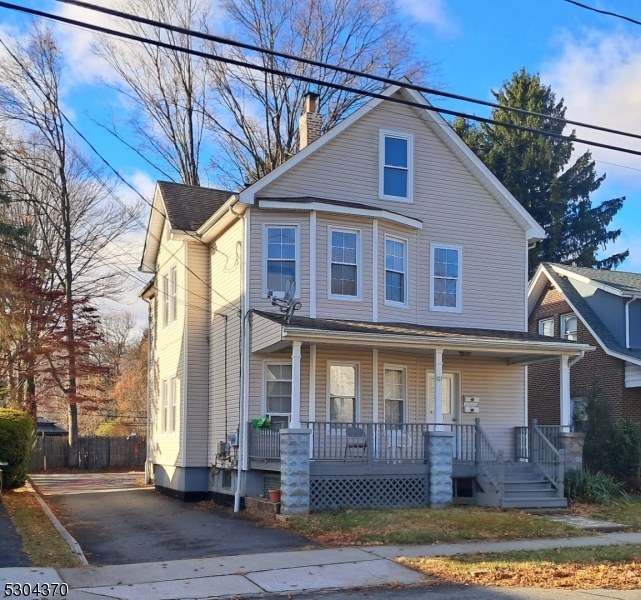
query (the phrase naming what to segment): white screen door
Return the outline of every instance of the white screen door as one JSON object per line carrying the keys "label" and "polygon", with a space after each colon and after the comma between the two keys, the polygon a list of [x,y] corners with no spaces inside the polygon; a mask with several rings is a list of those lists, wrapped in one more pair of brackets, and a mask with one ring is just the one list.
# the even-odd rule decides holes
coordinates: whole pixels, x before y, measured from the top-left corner
{"label": "white screen door", "polygon": [[[458,407],[455,401],[454,388],[454,374],[443,374],[442,387],[442,402],[443,424],[452,424],[457,422],[458,414]],[[428,409],[427,420],[428,423],[435,423],[435,377],[434,373],[428,373],[428,382],[427,391],[428,395],[427,402]]]}

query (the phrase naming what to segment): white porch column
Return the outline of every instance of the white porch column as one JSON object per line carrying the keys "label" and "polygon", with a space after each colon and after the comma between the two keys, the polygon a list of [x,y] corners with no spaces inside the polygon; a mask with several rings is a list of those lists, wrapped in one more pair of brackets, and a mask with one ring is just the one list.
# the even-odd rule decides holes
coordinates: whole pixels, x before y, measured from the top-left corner
{"label": "white porch column", "polygon": [[313,423],[316,419],[316,384],[315,380],[316,370],[316,344],[310,344],[310,359],[309,382],[309,421]]}
{"label": "white porch column", "polygon": [[292,387],[291,410],[291,420],[289,426],[292,429],[300,429],[301,427],[300,419],[301,409],[300,403],[301,395],[301,345],[302,345],[300,341],[292,341]]}
{"label": "white porch column", "polygon": [[443,430],[442,423],[443,423],[442,400],[443,363],[443,349],[435,349],[435,366],[434,370],[435,374],[435,388],[434,392],[435,406],[435,414],[434,416],[436,425],[435,429],[439,431]]}
{"label": "white porch column", "polygon": [[379,370],[378,363],[378,349],[374,347],[373,352],[373,369],[372,392],[372,421],[377,424],[379,420],[379,408],[378,385]]}
{"label": "white porch column", "polygon": [[570,374],[569,359],[568,355],[563,355],[560,360],[560,423],[562,427],[562,430],[567,432],[570,430],[571,418],[570,384]]}

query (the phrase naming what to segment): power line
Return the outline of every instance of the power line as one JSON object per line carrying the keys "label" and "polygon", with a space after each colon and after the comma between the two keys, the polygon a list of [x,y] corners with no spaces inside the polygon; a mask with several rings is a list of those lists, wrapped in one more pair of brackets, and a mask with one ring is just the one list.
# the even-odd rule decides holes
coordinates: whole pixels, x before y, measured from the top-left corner
{"label": "power line", "polygon": [[[214,54],[190,49],[159,41],[107,28],[28,8],[15,5],[1,1],[0,6],[9,9],[101,33],[187,54],[265,73],[280,76],[381,100],[471,120],[543,136],[574,143],[580,143],[635,155],[641,156],[641,151],[565,135],[483,117],[430,105],[426,107],[423,103],[392,97],[379,93],[325,81],[319,79],[259,65]],[[402,87],[408,87],[402,83]]]}
{"label": "power line", "polygon": [[565,124],[573,125],[637,139],[641,139],[641,135],[629,132],[548,115],[515,107],[507,106],[492,102],[422,86],[356,70],[249,44],[232,39],[201,32],[196,30],[181,27],[109,8],[98,6],[79,0],[55,0],[58,2],[117,17],[126,20],[165,29],[176,33],[217,43],[236,47],[313,66],[379,82],[388,85],[396,85],[424,93],[472,103]]}
{"label": "power line", "polygon": [[[153,203],[149,201],[130,183],[111,164],[70,120],[63,111],[59,108],[60,114],[64,120],[101,160],[116,176],[154,210],[166,218],[166,216]],[[86,162],[79,155],[72,147],[70,147],[76,156],[109,193],[128,212],[130,217],[140,225],[143,229],[147,229],[144,224],[140,223],[130,211],[130,210],[100,179]],[[12,58],[21,68],[44,95],[47,100],[53,103],[48,93],[32,75],[26,67],[0,38],[0,43]],[[193,275],[212,291],[230,305],[240,310],[239,306],[225,297],[184,263],[176,257],[176,261],[181,264]],[[188,235],[200,244],[205,245],[203,241],[187,230]],[[162,241],[149,230],[149,234],[160,243]],[[219,306],[225,306],[218,303]]]}
{"label": "power line", "polygon": [[[564,0],[564,1],[590,11],[609,16],[612,16],[630,22],[634,24],[641,25],[641,21],[636,20],[627,16],[616,13],[609,11],[598,9],[594,7],[583,4],[574,0]],[[56,0],[59,1],[65,1],[63,0]]]}

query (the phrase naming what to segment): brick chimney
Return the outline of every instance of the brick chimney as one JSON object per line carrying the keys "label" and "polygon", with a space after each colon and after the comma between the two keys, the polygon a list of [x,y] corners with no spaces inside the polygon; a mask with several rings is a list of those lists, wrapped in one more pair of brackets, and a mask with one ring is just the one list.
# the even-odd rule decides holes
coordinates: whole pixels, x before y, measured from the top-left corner
{"label": "brick chimney", "polygon": [[321,136],[322,117],[318,111],[318,104],[319,94],[312,92],[307,92],[304,97],[304,110],[299,120],[299,149],[302,150]]}

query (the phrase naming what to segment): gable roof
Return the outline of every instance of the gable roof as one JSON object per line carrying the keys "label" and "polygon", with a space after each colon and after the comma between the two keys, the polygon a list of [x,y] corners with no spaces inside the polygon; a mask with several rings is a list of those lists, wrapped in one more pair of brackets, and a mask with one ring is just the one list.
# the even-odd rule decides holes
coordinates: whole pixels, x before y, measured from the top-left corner
{"label": "gable roof", "polygon": [[[387,88],[380,93],[384,96],[389,97],[397,93],[411,101],[425,106],[426,111],[413,107],[426,122],[436,126],[434,130],[437,136],[446,144],[477,179],[526,232],[528,241],[545,239],[546,235],[545,231],[493,174],[456,133],[449,123],[437,112],[429,110],[431,104],[417,91],[394,85]],[[264,177],[238,194],[240,201],[247,204],[253,204],[261,190],[333,139],[342,132],[382,103],[383,99],[373,98],[352,114]]]}
{"label": "gable roof", "polygon": [[224,190],[180,184],[171,182],[159,181],[157,186],[160,190],[168,219],[172,229],[187,231],[196,231],[208,219],[229,199],[233,192]]}
{"label": "gable roof", "polygon": [[[597,277],[603,277],[603,270],[574,267],[551,263],[542,263],[530,283],[528,294],[530,306],[530,314],[549,282],[561,293],[568,304],[601,346],[606,353],[617,358],[641,365],[641,349],[627,348],[620,344],[583,297],[569,281],[571,274],[587,277],[576,271],[589,272],[598,271]],[[636,275],[631,273],[620,273],[626,281],[625,275]],[[607,272],[613,275],[618,272]],[[616,276],[612,280],[618,280]]]}
{"label": "gable roof", "polygon": [[555,268],[558,272],[566,272],[577,276],[580,280],[615,294],[624,296],[637,295],[641,295],[641,274],[637,273],[624,272],[601,269],[595,269],[580,267],[555,264],[549,263],[550,266]]}

